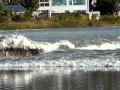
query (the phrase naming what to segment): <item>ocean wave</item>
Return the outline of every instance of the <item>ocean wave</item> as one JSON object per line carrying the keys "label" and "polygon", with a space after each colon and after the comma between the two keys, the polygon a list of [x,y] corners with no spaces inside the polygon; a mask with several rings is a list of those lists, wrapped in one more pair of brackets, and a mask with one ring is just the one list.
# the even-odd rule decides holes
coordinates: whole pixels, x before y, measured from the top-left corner
{"label": "ocean wave", "polygon": [[34,49],[39,50],[43,50],[45,52],[49,52],[54,51],[58,49],[63,49],[72,48],[70,49],[75,48],[75,45],[70,42],[67,40],[63,40],[56,42],[52,43],[46,42],[41,42],[33,41],[22,35],[17,35],[13,34],[11,35],[6,35],[2,36],[1,34],[0,39],[0,49],[5,49],[3,50],[7,49],[7,50],[12,48],[12,51],[14,49],[18,49],[27,50],[31,49],[36,50]]}
{"label": "ocean wave", "polygon": [[107,43],[109,42],[105,42],[99,45],[95,44],[94,44],[82,47],[81,47],[77,49],[84,50],[115,50],[120,49],[120,43],[118,42],[113,42]]}
{"label": "ocean wave", "polygon": [[[39,42],[31,40],[26,37],[22,35],[17,35],[13,34],[11,35],[0,35],[0,50],[11,50],[13,51],[18,49],[19,50],[37,50],[36,52],[40,51],[45,52],[50,52],[59,50],[64,49],[64,50],[66,49],[70,49],[85,50],[115,50],[120,49],[120,42],[102,42],[102,44],[91,44],[87,43],[87,45],[81,46],[77,46],[73,43],[67,40],[62,40],[55,42]],[[32,52],[34,52],[32,51],[30,51]]]}
{"label": "ocean wave", "polygon": [[120,39],[120,36],[118,36],[117,39]]}

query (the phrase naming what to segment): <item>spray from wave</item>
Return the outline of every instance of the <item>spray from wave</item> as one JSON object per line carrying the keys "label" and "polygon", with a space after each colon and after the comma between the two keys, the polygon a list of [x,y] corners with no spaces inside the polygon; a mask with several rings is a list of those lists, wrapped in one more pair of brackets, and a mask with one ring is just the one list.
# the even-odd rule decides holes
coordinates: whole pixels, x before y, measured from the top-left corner
{"label": "spray from wave", "polygon": [[[22,54],[25,49],[25,52],[31,50],[31,53],[36,52],[38,52],[34,54],[37,54],[41,52],[41,51],[45,53],[48,52],[56,51],[57,50],[62,49],[66,50],[71,49],[80,50],[82,52],[82,50],[101,50],[116,50],[120,49],[120,43],[118,42],[103,42],[100,44],[93,44],[87,43],[84,47],[80,45],[76,45],[76,44],[67,40],[63,40],[56,42],[39,42],[31,40],[26,37],[22,35],[16,35],[14,34],[10,35],[1,35],[0,38],[0,50],[3,50],[5,53],[5,50],[13,52],[17,50],[21,50],[23,52],[18,54]],[[84,58],[85,57],[79,57],[77,59],[73,58],[73,60],[68,58],[69,59],[67,59],[66,55],[64,59],[62,55],[59,61],[59,59],[52,60],[54,59],[47,60],[49,59],[49,57],[46,61],[45,58],[39,60],[33,59],[31,58],[27,59],[27,61],[23,59],[22,61],[19,59],[20,60],[10,61],[11,60],[0,62],[0,69],[7,68],[7,69],[10,68],[12,69],[17,68],[32,68],[48,67],[52,66],[53,67],[90,67],[88,66],[96,67],[94,66],[98,67],[99,65],[99,67],[103,66],[107,67],[112,66],[119,66],[120,64],[119,58],[109,57],[105,60],[105,58],[104,56],[101,60],[99,57],[94,59],[93,61],[93,58],[90,59],[88,54],[88,59]],[[78,54],[80,54],[82,55],[81,56],[85,56],[83,52],[82,54],[80,53],[79,53],[75,52],[75,55],[76,53],[78,57],[80,55]],[[71,54],[70,58],[73,57],[74,54]],[[92,52],[90,54],[92,57]],[[80,43],[82,43],[81,41]],[[87,53],[86,51],[85,53]],[[16,53],[15,54],[16,56]]]}
{"label": "spray from wave", "polygon": [[1,34],[0,39],[0,49],[6,51],[14,51],[16,50],[25,51],[23,50],[27,51],[31,50],[31,52],[35,51],[36,49],[36,52],[40,51],[45,52],[49,52],[54,51],[58,49],[66,49],[71,48],[71,49],[75,48],[74,44],[73,44],[70,42],[66,40],[62,40],[58,42],[51,43],[47,42],[39,42],[33,41],[24,36],[20,35],[16,35],[12,34],[13,35],[6,35],[2,36]]}
{"label": "spray from wave", "polygon": [[[31,56],[44,52],[44,53],[49,52],[60,50],[62,49],[63,50],[71,49],[84,50],[115,50],[120,49],[120,43],[118,42],[103,42],[100,44],[91,44],[87,43],[87,45],[81,47],[81,45],[76,46],[75,43],[73,43],[67,40],[63,40],[55,42],[39,42],[31,40],[26,37],[22,35],[19,35],[13,34],[11,35],[0,35],[0,49],[2,52],[2,53],[0,52],[0,54],[4,54],[1,56],[14,56],[18,54],[21,54],[21,51],[23,52],[22,54],[25,56]],[[80,45],[82,43],[81,41]],[[24,55],[25,54],[27,55]]]}

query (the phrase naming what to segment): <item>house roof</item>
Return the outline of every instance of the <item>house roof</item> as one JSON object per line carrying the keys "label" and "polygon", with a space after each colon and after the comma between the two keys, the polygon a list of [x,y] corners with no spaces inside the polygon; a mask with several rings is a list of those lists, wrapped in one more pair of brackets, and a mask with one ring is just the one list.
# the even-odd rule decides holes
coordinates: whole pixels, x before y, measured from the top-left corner
{"label": "house roof", "polygon": [[3,8],[1,9],[5,10],[8,10],[14,12],[26,12],[28,10],[26,9],[21,5],[4,5],[2,6]]}

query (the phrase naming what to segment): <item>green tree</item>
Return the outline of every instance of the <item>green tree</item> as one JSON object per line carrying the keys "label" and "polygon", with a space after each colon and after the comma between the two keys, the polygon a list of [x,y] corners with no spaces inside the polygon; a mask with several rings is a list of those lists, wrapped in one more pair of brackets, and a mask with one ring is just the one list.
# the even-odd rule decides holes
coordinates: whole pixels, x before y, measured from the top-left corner
{"label": "green tree", "polygon": [[7,10],[1,10],[0,13],[0,22],[12,21],[11,20],[11,18],[12,12],[11,12]]}
{"label": "green tree", "polygon": [[23,4],[24,2],[24,0],[10,0],[10,4]]}
{"label": "green tree", "polygon": [[0,6],[0,13],[2,9],[1,3]]}
{"label": "green tree", "polygon": [[116,4],[118,0],[98,0],[96,9],[100,11],[102,15],[103,14],[113,14],[116,9]]}
{"label": "green tree", "polygon": [[35,11],[38,7],[39,6],[38,1],[39,0],[25,0],[23,4],[24,6],[25,7],[31,12]]}
{"label": "green tree", "polygon": [[32,13],[30,12],[26,12],[23,17],[24,19],[24,21],[31,20],[32,16]]}

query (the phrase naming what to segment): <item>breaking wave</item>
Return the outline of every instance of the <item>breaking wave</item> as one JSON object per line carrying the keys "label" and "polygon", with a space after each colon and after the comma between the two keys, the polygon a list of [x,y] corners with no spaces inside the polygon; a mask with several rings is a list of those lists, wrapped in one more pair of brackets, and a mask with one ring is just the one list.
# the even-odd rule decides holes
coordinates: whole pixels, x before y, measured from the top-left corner
{"label": "breaking wave", "polygon": [[[40,42],[31,40],[26,37],[22,35],[17,35],[14,34],[10,35],[0,35],[0,50],[11,50],[11,47],[13,51],[17,49],[24,50],[36,50],[41,51],[41,50],[46,53],[47,52],[49,52],[60,50],[62,49],[65,50],[74,49],[79,51],[77,52],[73,52],[68,55],[68,54],[64,56],[63,54],[58,56],[60,57],[58,59],[55,55],[55,58],[51,56],[53,58],[49,58],[49,53],[48,54],[47,53],[48,57],[46,55],[40,56],[39,55],[34,57],[35,56],[31,57],[27,58],[28,57],[22,58],[18,58],[20,59],[13,60],[13,58],[8,58],[8,60],[3,60],[1,57],[0,62],[0,69],[31,69],[45,67],[118,67],[120,66],[120,62],[119,57],[115,56],[114,53],[119,54],[118,52],[112,52],[112,54],[104,55],[97,57],[93,57],[95,56],[94,53],[96,53],[94,50],[103,50],[102,54],[104,51],[105,50],[119,50],[120,48],[120,42],[118,41],[113,41],[107,42],[105,41],[98,44],[99,43],[95,44],[87,43],[83,46],[84,43],[82,42],[78,42],[83,45],[76,45],[76,42],[74,42],[74,43],[67,40],[61,40],[57,42]],[[87,50],[92,50],[94,51],[89,54],[89,52]],[[82,53],[82,50],[86,50],[85,52]],[[99,53],[98,55],[102,53],[97,52],[98,53]],[[76,55],[78,57],[73,57]],[[86,53],[86,57],[85,55]],[[78,53],[79,52],[81,53]],[[36,59],[37,58],[39,59]]]}
{"label": "breaking wave", "polygon": [[12,48],[12,50],[17,49],[27,50],[31,49],[36,50],[40,50],[45,52],[49,52],[61,49],[73,49],[88,50],[115,50],[120,49],[120,43],[118,42],[105,42],[101,44],[90,44],[86,45],[83,47],[77,46],[79,47],[75,46],[75,44],[67,40],[63,40],[56,42],[39,42],[31,40],[26,37],[22,35],[17,35],[13,34],[11,35],[0,35],[0,48],[1,50],[10,49]]}
{"label": "breaking wave", "polygon": [[53,43],[45,42],[39,42],[33,41],[29,39],[24,36],[20,35],[16,35],[12,34],[13,35],[6,35],[2,36],[1,34],[0,39],[0,49],[12,49],[10,48],[15,49],[23,49],[27,50],[31,49],[42,50],[45,52],[49,52],[59,49],[60,49],[75,48],[74,44],[73,44],[70,42],[66,40],[62,40],[58,42]]}
{"label": "breaking wave", "polygon": [[35,50],[40,50],[44,52],[50,52],[55,51],[61,49],[72,49],[87,50],[115,50],[120,49],[120,43],[118,42],[105,42],[101,44],[89,44],[83,47],[77,46],[79,47],[75,46],[75,44],[67,40],[63,40],[56,42],[39,42],[31,40],[26,37],[22,35],[17,35],[13,34],[11,35],[0,35],[0,48],[1,50],[5,49],[3,50],[7,49],[8,50],[12,48],[12,50],[16,49],[27,50],[31,49],[32,51],[32,49]]}
{"label": "breaking wave", "polygon": [[105,43],[98,45],[95,44],[86,46],[85,47],[81,47],[78,49],[85,50],[115,50],[120,49],[120,43],[118,42],[113,42],[109,43],[105,42]]}

